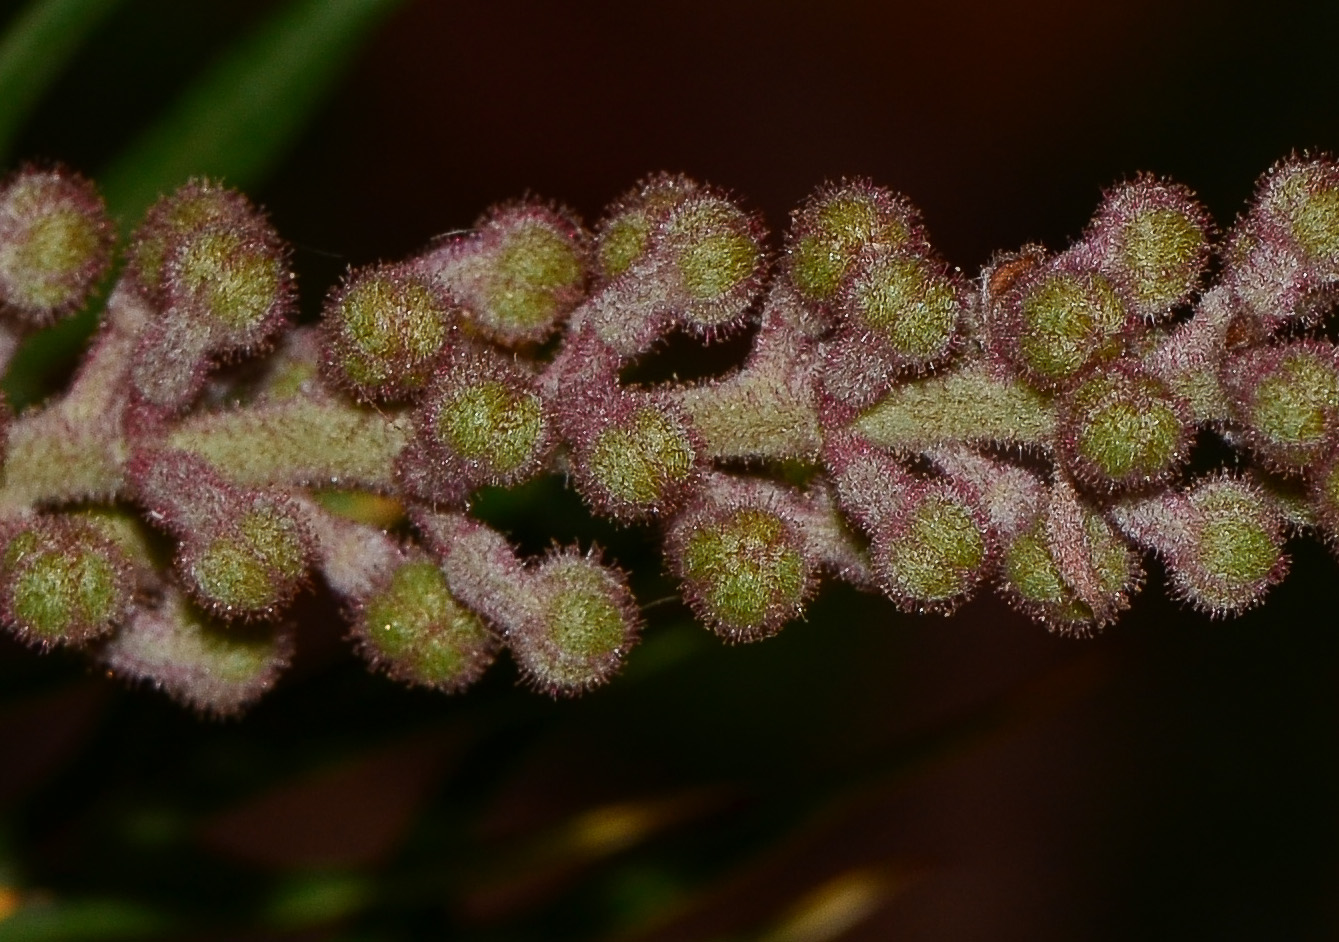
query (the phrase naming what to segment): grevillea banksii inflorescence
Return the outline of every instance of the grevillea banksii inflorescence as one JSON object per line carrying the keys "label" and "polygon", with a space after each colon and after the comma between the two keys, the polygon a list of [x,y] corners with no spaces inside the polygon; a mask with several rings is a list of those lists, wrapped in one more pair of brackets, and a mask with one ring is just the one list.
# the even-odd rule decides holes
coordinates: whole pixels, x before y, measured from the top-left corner
{"label": "grevillea banksii inflorescence", "polygon": [[[728,194],[677,175],[653,176],[617,201],[590,231],[569,211],[532,200],[506,205],[410,259],[352,270],[328,295],[319,325],[298,326],[289,253],[260,210],[216,181],[194,180],[153,205],[126,247],[98,334],[66,393],[4,422],[4,462],[0,498],[0,617],[19,640],[37,647],[84,646],[112,673],[147,682],[208,714],[234,714],[272,686],[293,653],[286,607],[318,574],[346,609],[353,644],[370,666],[401,682],[454,693],[473,683],[506,648],[528,684],[555,697],[583,692],[612,678],[643,627],[626,575],[592,547],[564,547],[530,559],[469,510],[481,487],[513,487],[545,474],[564,475],[596,515],[658,535],[688,607],[706,627],[731,643],[765,639],[802,614],[825,575],[882,593],[906,612],[950,613],[987,586],[1055,633],[1086,636],[1113,622],[1142,584],[1145,555],[1157,555],[1179,597],[1214,617],[1254,607],[1286,572],[1285,538],[1306,530],[1339,547],[1339,352],[1325,319],[1339,300],[1339,163],[1294,156],[1267,172],[1251,205],[1222,239],[1189,189],[1146,175],[1110,189],[1081,240],[1057,254],[1035,244],[997,256],[971,281],[935,253],[920,215],[906,199],[862,179],[824,186],[795,211],[779,251],[771,250],[759,219]],[[67,170],[26,168],[0,187],[0,355],[6,363],[24,333],[80,309],[112,266],[113,230],[93,185]],[[674,334],[708,342],[748,330],[753,346],[738,369],[707,381],[637,386],[621,377]],[[1195,442],[1212,434],[1232,450],[1229,468],[1192,461]],[[342,512],[338,495],[376,494],[382,525]]]}

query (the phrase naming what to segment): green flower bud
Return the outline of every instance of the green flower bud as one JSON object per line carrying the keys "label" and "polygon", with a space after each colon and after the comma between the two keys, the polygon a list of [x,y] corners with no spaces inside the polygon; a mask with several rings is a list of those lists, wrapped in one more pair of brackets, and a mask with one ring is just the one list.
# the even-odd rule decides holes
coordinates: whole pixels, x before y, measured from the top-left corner
{"label": "green flower bud", "polygon": [[790,281],[805,300],[822,304],[835,301],[848,273],[861,251],[867,246],[885,246],[897,252],[919,254],[926,249],[919,213],[903,198],[862,179],[824,188],[815,194],[794,214],[787,242],[787,271]]}
{"label": "green flower bud", "polygon": [[1282,523],[1261,492],[1243,480],[1217,476],[1199,484],[1186,495],[1191,521],[1187,539],[1167,551],[1174,586],[1194,606],[1213,615],[1236,614],[1259,603],[1270,586],[1283,579],[1289,564],[1283,552]]}
{"label": "green flower bud", "polygon": [[412,558],[394,570],[386,583],[361,602],[354,630],[362,655],[396,680],[453,694],[473,684],[494,660],[499,644],[478,615],[461,605],[451,593],[441,569],[430,560]]}
{"label": "green flower bud", "polygon": [[687,512],[677,519],[667,539],[667,552],[672,568],[682,581],[685,599],[695,615],[726,641],[749,642],[775,635],[785,623],[801,616],[816,579],[799,531],[782,511],[766,504],[708,508]]}
{"label": "green flower bud", "polygon": [[380,266],[352,272],[327,301],[322,325],[326,341],[326,361],[331,374],[357,396],[366,401],[402,398],[424,388],[452,339],[456,311],[439,287],[403,266]]}
{"label": "green flower bud", "polygon": [[184,542],[178,564],[195,597],[215,615],[231,619],[269,616],[288,603],[304,583],[310,560],[309,539],[291,508],[264,498],[259,498],[235,520],[230,520],[210,537],[188,536]]}
{"label": "green flower bud", "polygon": [[1099,274],[1066,268],[1064,262],[1058,262],[1019,283],[1002,301],[996,321],[992,326],[992,335],[1004,353],[1036,387],[1049,390],[1063,385],[1093,364],[1114,358],[1123,351],[1128,316],[1109,279]]}
{"label": "green flower bud", "polygon": [[574,454],[574,469],[581,492],[598,512],[625,521],[668,512],[688,490],[699,472],[702,461],[700,446],[688,422],[674,410],[649,403],[640,407],[629,404],[623,417],[599,426],[593,431],[580,428]]}
{"label": "green flower bud", "polygon": [[3,565],[0,569],[0,616],[21,640],[44,648],[59,644],[77,646],[109,633],[124,620],[134,588],[127,559],[121,549],[89,523],[66,516],[39,516],[17,524],[4,539]]}
{"label": "green flower bud", "polygon": [[984,575],[993,556],[987,523],[981,510],[966,500],[953,484],[920,485],[918,494],[909,495],[889,518],[876,529],[870,552],[874,572],[884,593],[906,610],[948,613],[968,597]]}
{"label": "green flower bud", "polygon": [[637,606],[623,576],[589,557],[569,552],[548,557],[530,576],[531,612],[508,636],[508,643],[528,683],[552,696],[570,696],[607,682],[620,669],[626,655],[638,638],[640,623]]}
{"label": "green flower bud", "polygon": [[42,325],[78,309],[109,267],[115,236],[100,196],[89,181],[63,170],[43,171],[28,169],[11,176],[0,189],[0,303],[30,325]]}
{"label": "green flower bud", "polygon": [[1187,456],[1194,432],[1188,405],[1175,396],[1161,380],[1130,364],[1097,371],[1066,396],[1060,418],[1059,448],[1074,476],[1089,485],[1110,489],[1139,486],[1166,480]]}
{"label": "green flower bud", "polygon": [[1326,456],[1339,436],[1339,349],[1325,342],[1304,340],[1275,347],[1258,348],[1229,359],[1223,371],[1238,420],[1245,426],[1249,446],[1279,470],[1302,470]]}

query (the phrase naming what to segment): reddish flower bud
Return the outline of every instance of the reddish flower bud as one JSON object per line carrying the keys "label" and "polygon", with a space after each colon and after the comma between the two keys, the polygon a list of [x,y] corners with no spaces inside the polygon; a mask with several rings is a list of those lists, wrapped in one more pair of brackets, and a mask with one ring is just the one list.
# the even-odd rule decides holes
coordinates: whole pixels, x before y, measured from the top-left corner
{"label": "reddish flower bud", "polygon": [[1058,389],[1091,367],[1121,355],[1134,326],[1110,279],[1089,269],[1089,263],[1075,254],[1066,254],[1018,279],[993,310],[988,328],[994,350],[1015,365],[1029,382],[1041,389]]}
{"label": "reddish flower bud", "polygon": [[1091,486],[1107,490],[1143,486],[1167,480],[1188,455],[1194,430],[1188,405],[1170,391],[1164,382],[1132,363],[1120,362],[1094,372],[1065,396],[1060,414],[1058,446],[1068,468],[1077,479]]}
{"label": "reddish flower bud", "polygon": [[1209,258],[1212,221],[1188,188],[1146,175],[1108,191],[1085,236],[1103,271],[1117,287],[1133,315],[1146,320],[1158,319],[1190,300],[1198,288]]}
{"label": "reddish flower bud", "polygon": [[150,207],[130,240],[126,253],[127,273],[149,300],[161,306],[167,301],[164,293],[169,276],[168,267],[171,258],[181,241],[204,229],[216,228],[263,237],[268,225],[243,194],[212,180],[195,178],[169,195],[161,197]]}
{"label": "reddish flower bud", "polygon": [[595,243],[598,272],[603,281],[608,282],[621,275],[646,256],[660,227],[669,213],[685,199],[699,191],[698,183],[681,175],[659,174],[644,181],[617,201],[597,228]]}
{"label": "reddish flower bud", "polygon": [[0,188],[0,304],[29,325],[43,325],[80,307],[109,266],[116,237],[100,195],[88,180],[62,169],[44,171],[28,168],[10,176]]}
{"label": "reddish flower bud", "polygon": [[884,593],[905,611],[949,613],[969,597],[993,564],[994,548],[986,516],[978,501],[961,483],[941,479],[916,482],[895,510],[885,514],[874,531],[870,554],[874,573]]}
{"label": "reddish flower bud", "polygon": [[588,236],[572,214],[540,203],[519,203],[497,208],[480,222],[471,236],[449,242],[422,257],[415,265],[427,276],[434,279],[465,307],[465,316],[480,332],[507,347],[545,340],[584,296],[589,261]]}
{"label": "reddish flower bud", "polygon": [[322,325],[325,336],[327,369],[332,377],[364,401],[404,398],[424,388],[453,339],[458,310],[439,286],[406,265],[383,265],[352,271],[326,301]]}
{"label": "reddish flower bud", "polygon": [[1254,205],[1234,230],[1227,249],[1224,280],[1246,313],[1253,316],[1269,334],[1291,321],[1309,325],[1330,309],[1339,293],[1339,164],[1327,157],[1309,160],[1293,158],[1277,163],[1260,180]]}
{"label": "reddish flower bud", "polygon": [[731,642],[751,642],[775,635],[785,623],[801,616],[816,581],[801,527],[794,520],[781,493],[767,488],[729,490],[716,500],[708,498],[681,514],[671,526],[666,539],[666,556],[673,571],[681,580],[685,600],[696,616],[722,638]]}
{"label": "reddish flower bud", "polygon": [[[607,395],[594,413],[586,416],[583,424],[572,430],[572,470],[577,488],[596,512],[625,522],[670,513],[693,488],[706,463],[700,439],[684,414],[662,397],[634,391],[617,390]],[[571,416],[563,424],[573,427]]]}
{"label": "reddish flower bud", "polygon": [[904,254],[923,254],[928,248],[919,212],[904,198],[865,180],[853,180],[823,187],[793,213],[786,244],[786,273],[790,282],[807,302],[822,306],[835,301],[856,258],[866,246],[884,246]]}
{"label": "reddish flower bud", "polygon": [[111,632],[126,616],[134,589],[130,564],[122,550],[91,524],[73,517],[43,515],[12,521],[0,535],[0,617],[22,641],[44,648],[57,644],[78,646]]}
{"label": "reddish flower bud", "polygon": [[474,683],[494,660],[500,644],[478,615],[461,605],[450,592],[443,572],[427,557],[412,556],[399,565],[358,604],[353,630],[361,655],[394,679],[450,693],[461,691]]}
{"label": "reddish flower bud", "polygon": [[1024,613],[1059,634],[1083,637],[1109,624],[1129,603],[1129,597],[1139,588],[1142,578],[1137,555],[1101,516],[1082,507],[1072,520],[1058,519],[1054,511],[1039,515],[1034,524],[1009,540],[1001,557],[1000,587],[1007,600]]}
{"label": "reddish flower bud", "polygon": [[1320,341],[1302,340],[1275,347],[1256,348],[1231,357],[1223,364],[1224,387],[1229,391],[1236,419],[1244,426],[1247,444],[1272,466],[1284,471],[1302,470],[1325,457],[1339,438],[1339,347]]}
{"label": "reddish flower bud", "polygon": [[596,558],[569,550],[553,554],[528,574],[531,600],[523,616],[508,629],[507,642],[528,684],[552,696],[571,696],[607,682],[615,675],[639,637],[641,622],[636,602],[622,573],[601,564]]}
{"label": "reddish flower bud", "polygon": [[281,495],[240,489],[225,483],[207,463],[183,452],[146,451],[133,458],[127,470],[141,501],[151,508],[150,518],[178,539],[177,567],[193,596],[215,616],[232,619],[268,618],[286,605],[304,584],[312,557],[311,542],[298,508]]}
{"label": "reddish flower bud", "polygon": [[272,688],[290,660],[293,646],[291,630],[258,624],[220,624],[192,605],[185,596],[169,584],[152,604],[135,608],[128,622],[101,651],[101,659],[111,673],[149,684],[184,704],[213,717],[229,717],[240,713]]}
{"label": "reddish flower bud", "polygon": [[1117,522],[1129,535],[1162,554],[1177,592],[1199,609],[1215,616],[1236,614],[1260,603],[1270,586],[1282,580],[1289,566],[1283,551],[1284,521],[1263,492],[1247,480],[1222,474],[1199,481],[1184,493],[1168,493],[1114,507]]}
{"label": "reddish flower bud", "polygon": [[482,346],[463,346],[449,353],[419,405],[415,423],[417,435],[413,446],[401,455],[396,471],[408,490],[424,500],[446,504],[460,504],[480,485],[503,486],[518,483],[536,473],[556,442],[550,412],[538,390],[535,377],[516,362]]}

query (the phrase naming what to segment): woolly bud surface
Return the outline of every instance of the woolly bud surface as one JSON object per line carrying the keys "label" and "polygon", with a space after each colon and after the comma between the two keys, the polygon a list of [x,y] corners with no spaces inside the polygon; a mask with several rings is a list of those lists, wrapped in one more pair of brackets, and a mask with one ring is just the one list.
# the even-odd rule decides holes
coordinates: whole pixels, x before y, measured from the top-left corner
{"label": "woolly bud surface", "polygon": [[1006,548],[1000,569],[1005,593],[1023,612],[1062,634],[1082,635],[1107,623],[1126,605],[1126,596],[1140,581],[1136,556],[1110,525],[1097,514],[1088,511],[1083,513],[1079,551],[1083,555],[1082,565],[1094,579],[1097,595],[1104,603],[1100,615],[1075,589],[1058,559],[1067,554],[1057,552],[1044,521],[1040,518],[1033,527],[1021,533]]}
{"label": "woolly bud surface", "polygon": [[872,335],[891,352],[899,365],[925,367],[943,358],[949,351],[962,314],[962,306],[953,281],[923,258],[887,251],[868,253],[853,271],[850,288],[843,296],[838,309],[852,328],[864,335]]}
{"label": "woolly bud surface", "polygon": [[169,589],[156,607],[136,610],[128,624],[111,639],[101,656],[112,672],[153,684],[173,698],[206,714],[223,717],[239,713],[271,688],[288,663],[292,647],[291,635],[267,625],[220,625],[195,608],[179,592]]}
{"label": "woolly bud surface", "polygon": [[885,245],[900,250],[923,251],[924,242],[918,213],[908,202],[888,191],[863,181],[855,181],[819,191],[794,214],[788,246],[788,271],[792,284],[807,301],[827,302],[835,299],[851,265],[863,247],[870,245]]}
{"label": "woolly bud surface", "polygon": [[508,642],[526,679],[535,687],[555,696],[576,694],[608,681],[620,668],[624,658],[637,639],[641,627],[635,601],[622,576],[588,557],[568,552],[549,557],[530,576],[536,613],[508,636]]}
{"label": "woolly bud surface", "polygon": [[875,573],[884,592],[905,609],[948,612],[968,596],[984,573],[990,550],[986,525],[980,511],[963,500],[953,487],[932,485],[910,500],[877,531],[870,551]]}
{"label": "woolly bud surface", "polygon": [[168,261],[165,288],[169,307],[211,331],[214,346],[243,347],[256,342],[275,326],[291,304],[292,281],[276,239],[258,239],[254,233],[214,225],[197,231],[180,240]]}
{"label": "woolly bud surface", "polygon": [[78,308],[109,265],[114,236],[100,196],[88,181],[66,172],[27,170],[13,175],[0,191],[0,300],[30,324],[42,324]]}
{"label": "woolly bud surface", "polygon": [[1126,321],[1126,313],[1110,282],[1098,274],[1053,267],[1036,277],[1028,279],[1016,289],[1010,303],[1005,304],[1005,320],[1001,326],[1006,353],[1033,383],[1043,388],[1056,388],[1092,364],[1119,354],[1122,346],[1120,335]]}
{"label": "woolly bud surface", "polygon": [[266,616],[286,604],[301,586],[309,564],[307,538],[291,508],[262,498],[253,502],[253,506],[211,539],[201,540],[189,539],[183,544],[180,565],[197,598],[215,614],[229,618]]}
{"label": "woolly bud surface", "polygon": [[783,515],[763,507],[747,506],[738,508],[686,514],[676,522],[669,545],[671,562],[684,584],[685,598],[695,614],[722,638],[735,642],[756,641],[776,634],[786,622],[801,615],[814,578],[799,535]]}
{"label": "woolly bud surface", "polygon": [[538,203],[520,203],[500,208],[484,219],[473,236],[448,243],[424,257],[418,264],[466,308],[471,326],[496,342],[510,346],[543,341],[583,297],[587,272],[587,235],[569,214]]}
{"label": "woolly bud surface", "polygon": [[160,301],[168,276],[169,261],[180,242],[201,230],[214,227],[240,232],[265,227],[262,219],[243,194],[209,180],[192,180],[171,194],[162,197],[150,207],[131,239],[127,251],[127,272],[152,301]]}
{"label": "woolly bud surface", "polygon": [[431,560],[417,559],[399,566],[383,586],[362,602],[355,630],[363,655],[398,680],[447,692],[459,692],[474,683],[494,660],[498,644],[479,616],[462,606],[450,592],[442,572]]}
{"label": "woolly bud surface", "polygon": [[1258,199],[1259,210],[1267,218],[1280,221],[1288,230],[1304,258],[1327,276],[1339,272],[1339,166],[1331,159],[1306,161],[1290,160],[1276,166],[1265,177]]}
{"label": "woolly bud surface", "polygon": [[698,190],[696,182],[682,176],[660,175],[647,181],[622,199],[611,214],[600,224],[596,239],[596,254],[601,274],[608,281],[628,271],[649,250],[657,226],[677,204]]}
{"label": "woolly bud surface", "polygon": [[1173,395],[1162,381],[1133,366],[1101,370],[1079,384],[1066,398],[1061,418],[1060,447],[1072,472],[1089,485],[1110,488],[1143,485],[1168,478],[1189,450],[1192,433],[1188,407]]}
{"label": "woolly bud surface", "polygon": [[627,420],[612,424],[595,433],[587,444],[577,450],[575,467],[582,492],[598,509],[618,519],[630,520],[667,510],[691,481],[700,460],[697,445],[686,421],[674,411],[647,406],[634,410]]}
{"label": "woolly bud surface", "polygon": [[122,551],[90,525],[67,517],[38,517],[12,534],[6,543],[0,575],[0,614],[21,640],[44,647],[56,644],[79,645],[110,632],[125,617],[132,591],[128,564]]}
{"label": "woolly bud surface", "polygon": [[1103,254],[1103,267],[1124,293],[1136,315],[1152,319],[1189,300],[1197,288],[1210,254],[1210,226],[1207,214],[1186,188],[1145,177],[1109,192],[1087,234]]}
{"label": "woolly bud surface", "polygon": [[398,398],[423,388],[452,336],[453,310],[438,287],[401,266],[380,266],[353,272],[326,302],[323,324],[326,339],[327,363],[333,373],[363,400]]}
{"label": "woolly bud surface", "polygon": [[677,206],[664,225],[663,243],[677,270],[685,302],[683,317],[689,325],[703,332],[724,326],[738,317],[751,302],[759,286],[763,265],[761,234],[755,221],[727,199],[711,194],[699,194],[687,199]]}
{"label": "woolly bud surface", "polygon": [[1223,477],[1203,482],[1186,496],[1195,518],[1188,544],[1172,550],[1169,556],[1175,585],[1196,607],[1216,615],[1240,612],[1260,602],[1269,586],[1282,579],[1287,567],[1280,522],[1257,489],[1238,479]]}
{"label": "woolly bud surface", "polygon": [[1235,404],[1239,419],[1247,428],[1249,444],[1269,461],[1284,469],[1301,469],[1321,458],[1339,434],[1339,351],[1331,345],[1316,341],[1299,341],[1288,345],[1254,350],[1228,361],[1229,384],[1235,391]]}

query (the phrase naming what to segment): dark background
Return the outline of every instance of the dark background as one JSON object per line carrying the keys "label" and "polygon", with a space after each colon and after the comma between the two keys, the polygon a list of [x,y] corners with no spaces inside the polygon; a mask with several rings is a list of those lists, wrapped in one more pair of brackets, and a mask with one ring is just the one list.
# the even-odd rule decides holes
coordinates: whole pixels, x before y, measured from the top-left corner
{"label": "dark background", "polygon": [[[510,664],[498,664],[479,688],[454,700],[401,689],[364,671],[342,643],[338,613],[317,595],[301,603],[303,655],[289,679],[241,722],[201,722],[155,694],[109,684],[77,654],[38,655],[0,639],[0,879],[30,904],[104,906],[102,920],[168,920],[172,937],[360,939],[825,939],[780,931],[805,893],[829,890],[829,928],[862,897],[872,908],[842,939],[1329,938],[1339,935],[1339,714],[1334,559],[1315,542],[1296,542],[1293,574],[1260,611],[1218,623],[1167,600],[1158,568],[1124,620],[1093,641],[1054,638],[987,597],[948,619],[899,615],[883,601],[834,587],[776,640],[733,649],[719,644],[672,602],[649,607],[647,641],[611,688],[558,704],[517,687]],[[1230,224],[1268,165],[1295,150],[1339,150],[1339,3],[1103,3],[793,3],[565,4],[415,0],[387,22],[276,174],[252,192],[294,244],[308,311],[346,265],[404,255],[439,233],[467,226],[491,203],[530,191],[565,203],[593,223],[602,206],[652,170],[682,171],[734,190],[780,233],[790,209],[823,180],[861,174],[905,193],[921,207],[938,248],[971,275],[996,250],[1035,240],[1057,248],[1081,231],[1104,186],[1142,170],[1169,175],[1197,190],[1222,227]],[[271,5],[257,2],[132,0],[110,20],[30,122],[17,151],[97,173],[212,55]],[[634,572],[643,603],[670,592],[644,533],[589,525],[576,500],[551,482],[491,511],[529,547],[593,537]]]}

